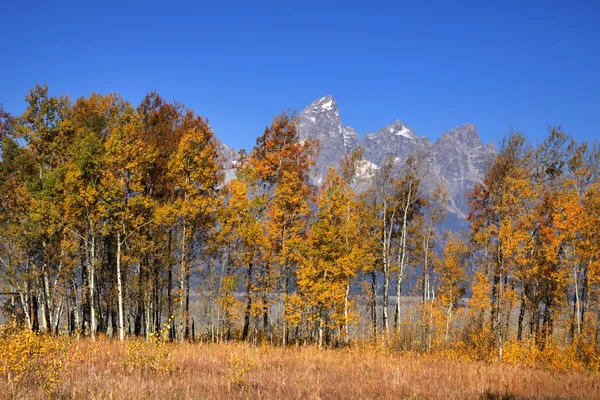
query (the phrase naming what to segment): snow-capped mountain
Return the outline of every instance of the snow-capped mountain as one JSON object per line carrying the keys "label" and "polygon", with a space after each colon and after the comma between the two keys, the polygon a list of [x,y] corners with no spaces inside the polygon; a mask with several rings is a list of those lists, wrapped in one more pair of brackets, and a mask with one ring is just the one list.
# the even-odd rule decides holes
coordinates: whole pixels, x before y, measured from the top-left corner
{"label": "snow-capped mountain", "polygon": [[[443,182],[449,194],[448,217],[444,226],[448,229],[459,229],[466,226],[465,218],[468,213],[466,193],[472,190],[475,183],[483,179],[487,161],[497,153],[493,143],[483,144],[474,125],[468,124],[447,131],[433,143],[426,137],[420,137],[409,127],[399,120],[378,130],[374,133],[367,133],[362,140],[355,129],[343,125],[335,98],[329,95],[315,101],[304,109],[298,116],[298,132],[300,139],[314,138],[320,142],[320,154],[316,162],[312,177],[314,184],[321,184],[325,178],[328,166],[338,167],[345,154],[359,147],[365,149],[359,173],[362,182],[361,187],[367,186],[377,170],[387,158],[393,158],[399,172],[407,157],[419,152],[425,163],[425,177],[422,182],[426,192],[432,193],[438,182]],[[227,182],[235,177],[235,168],[239,155],[236,151],[217,140]]]}
{"label": "snow-capped mountain", "polygon": [[342,124],[335,99],[331,96],[326,96],[314,102],[303,110],[299,115],[299,125],[298,132],[301,139],[311,138],[316,139],[320,142],[321,149],[319,158],[317,160],[316,175],[314,179],[315,183],[321,183],[325,176],[329,165],[336,166],[343,157],[346,152],[354,150],[358,147],[360,140],[358,133],[353,129]]}
{"label": "snow-capped mountain", "polygon": [[465,225],[465,218],[468,212],[466,193],[472,190],[475,183],[483,179],[487,161],[496,153],[493,143],[483,145],[474,125],[469,124],[450,130],[433,142],[426,137],[420,137],[410,128],[399,120],[372,133],[367,133],[362,140],[354,129],[343,125],[335,99],[331,96],[325,96],[312,103],[299,114],[299,135],[301,139],[310,138],[317,139],[321,145],[321,152],[316,164],[313,182],[317,184],[322,183],[329,165],[337,167],[346,152],[353,150],[360,146],[364,147],[364,161],[359,174],[368,179],[379,166],[391,156],[399,170],[409,155],[419,152],[425,160],[426,170],[423,184],[427,192],[432,192],[438,182],[443,182],[449,193],[448,211],[450,212],[447,225],[457,228]]}

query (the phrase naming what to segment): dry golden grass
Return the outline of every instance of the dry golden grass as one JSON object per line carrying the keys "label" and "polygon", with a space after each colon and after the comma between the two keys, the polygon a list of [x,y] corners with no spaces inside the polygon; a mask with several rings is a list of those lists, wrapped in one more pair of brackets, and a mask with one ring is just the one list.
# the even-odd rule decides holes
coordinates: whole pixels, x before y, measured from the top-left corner
{"label": "dry golden grass", "polygon": [[598,376],[583,372],[559,373],[545,370],[504,365],[446,360],[408,354],[400,355],[360,349],[330,350],[319,350],[313,347],[296,348],[258,347],[243,343],[215,344],[186,344],[166,345],[170,356],[145,359],[144,352],[152,351],[143,344],[129,345],[101,338],[95,343],[88,340],[75,341],[71,345],[57,380],[48,395],[37,378],[31,377],[18,383],[10,383],[4,375],[0,384],[0,398],[26,398],[131,399],[202,399],[206,398],[261,399],[287,398],[296,399],[399,398],[424,399],[524,399],[534,398],[569,399],[574,398],[587,399],[600,398],[600,380]]}

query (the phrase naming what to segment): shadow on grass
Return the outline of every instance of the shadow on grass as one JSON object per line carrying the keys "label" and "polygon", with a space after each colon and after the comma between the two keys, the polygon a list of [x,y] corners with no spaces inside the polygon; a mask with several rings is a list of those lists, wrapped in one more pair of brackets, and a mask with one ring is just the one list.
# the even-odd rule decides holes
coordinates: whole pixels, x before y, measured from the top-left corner
{"label": "shadow on grass", "polygon": [[516,396],[510,393],[495,392],[488,389],[481,395],[480,400],[527,400],[540,399],[555,400],[559,400],[563,398],[559,397],[530,397]]}
{"label": "shadow on grass", "polygon": [[504,393],[494,392],[490,390],[486,390],[482,395],[479,400],[521,400],[509,393]]}

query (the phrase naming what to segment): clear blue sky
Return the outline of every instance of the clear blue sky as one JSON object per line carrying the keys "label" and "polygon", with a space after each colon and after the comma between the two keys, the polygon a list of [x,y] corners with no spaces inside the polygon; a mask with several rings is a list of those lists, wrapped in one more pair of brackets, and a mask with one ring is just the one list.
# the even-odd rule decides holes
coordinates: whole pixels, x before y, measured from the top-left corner
{"label": "clear blue sky", "polygon": [[484,141],[495,141],[512,126],[536,140],[545,135],[549,125],[560,124],[578,140],[592,140],[600,136],[600,1],[531,2],[481,1],[346,2],[320,1],[189,2],[171,1],[131,3],[127,1],[67,2],[6,0],[0,8],[0,101],[9,112],[22,113],[26,93],[37,83],[48,83],[52,94],[69,94],[73,99],[94,92],[117,92],[137,105],[146,92],[155,89],[166,98],[179,100],[209,119],[218,136],[233,148],[250,148],[274,115],[287,108],[301,109],[319,97],[330,94],[336,97],[344,123],[357,129],[361,136],[400,119],[420,134],[435,139],[445,131],[468,122],[476,124]]}

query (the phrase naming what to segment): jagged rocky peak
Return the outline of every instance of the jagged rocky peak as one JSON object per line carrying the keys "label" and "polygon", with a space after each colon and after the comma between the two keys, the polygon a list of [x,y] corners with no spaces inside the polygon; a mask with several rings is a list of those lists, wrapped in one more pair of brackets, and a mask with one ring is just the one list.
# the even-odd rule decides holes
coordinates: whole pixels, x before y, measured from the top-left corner
{"label": "jagged rocky peak", "polygon": [[299,115],[300,121],[301,123],[306,122],[310,123],[329,122],[341,122],[337,105],[335,98],[330,95],[318,99],[305,108]]}
{"label": "jagged rocky peak", "polygon": [[405,138],[412,140],[417,140],[418,136],[407,126],[399,120],[396,120],[393,124],[385,127],[378,132],[389,135]]}
{"label": "jagged rocky peak", "polygon": [[328,95],[313,102],[299,114],[299,134],[301,138],[309,137],[319,139],[321,142],[326,141],[331,141],[337,145],[341,144],[345,150],[350,150],[356,148],[360,139],[358,133],[353,129],[342,124],[336,100],[333,96]]}
{"label": "jagged rocky peak", "polygon": [[439,169],[439,175],[444,181],[451,196],[450,201],[450,209],[456,214],[464,218],[468,212],[466,193],[472,190],[475,183],[483,179],[486,167],[489,160],[496,152],[493,142],[484,146],[474,124],[466,124],[447,131],[434,143],[433,152],[435,156],[435,163]]}
{"label": "jagged rocky peak", "polygon": [[[329,94],[314,101],[299,114],[298,133],[300,139],[312,138],[320,142],[320,153],[312,174],[312,179],[315,184],[321,184],[325,178],[328,166],[338,167],[345,154],[361,146],[365,149],[359,173],[363,187],[368,187],[370,181],[385,159],[392,157],[400,170],[407,157],[419,151],[424,158],[428,169],[423,181],[424,190],[431,193],[439,181],[444,182],[449,194],[449,203],[447,208],[450,213],[447,223],[450,229],[458,229],[464,227],[466,223],[464,219],[468,211],[466,193],[473,189],[473,185],[482,179],[489,159],[496,153],[493,143],[483,145],[474,124],[466,124],[447,131],[433,143],[426,137],[420,137],[410,128],[399,120],[378,130],[374,133],[367,133],[362,141],[355,130],[343,125],[335,98]],[[232,180],[235,175],[235,166],[240,156],[232,149],[217,140],[218,147],[226,173],[226,181]]]}
{"label": "jagged rocky peak", "polygon": [[338,166],[339,162],[343,157],[345,153],[358,147],[360,140],[358,133],[353,129],[343,125],[340,116],[335,98],[330,95],[317,99],[312,103],[299,114],[298,134],[301,139],[310,138],[317,139],[320,144],[320,154],[317,160],[317,165],[314,177],[315,183],[320,183],[324,178],[329,165]]}
{"label": "jagged rocky peak", "polygon": [[483,144],[474,124],[467,124],[457,127],[446,132],[436,140],[434,146],[438,151],[463,152],[475,157],[480,164],[476,165],[477,169],[483,170],[485,167],[483,164],[488,158],[497,152],[493,143]]}
{"label": "jagged rocky peak", "polygon": [[473,148],[482,146],[482,142],[478,133],[475,125],[468,123],[462,126],[459,126],[444,133],[436,142],[440,142],[447,141],[456,143],[466,145]]}
{"label": "jagged rocky peak", "polygon": [[334,97],[332,95],[328,95],[326,96],[321,98],[316,101],[312,104],[312,107],[313,111],[322,112],[333,111],[337,111],[337,104]]}
{"label": "jagged rocky peak", "polygon": [[419,138],[409,127],[400,120],[396,120],[393,124],[384,127],[380,129],[375,133],[367,133],[364,138],[361,144],[365,151],[365,158],[379,165],[388,157],[395,157],[402,161],[409,155],[414,153],[419,149],[427,148],[430,144],[428,140]]}
{"label": "jagged rocky peak", "polygon": [[496,153],[493,143],[483,145],[474,125],[470,124],[459,126],[445,133],[433,143],[427,137],[420,137],[410,128],[400,120],[396,120],[393,124],[385,126],[374,133],[367,133],[362,141],[356,131],[342,124],[337,104],[333,96],[325,96],[313,102],[300,113],[299,135],[303,138],[314,138],[320,142],[321,152],[316,164],[313,182],[320,185],[325,176],[328,166],[338,166],[345,153],[360,146],[364,147],[364,160],[359,174],[368,181],[386,158],[392,157],[400,168],[408,156],[420,152],[426,161],[428,171],[423,183],[424,190],[432,192],[437,182],[444,181],[449,193],[449,201],[448,210],[461,227],[467,212],[466,192],[472,190],[474,183],[482,179],[488,159]]}

